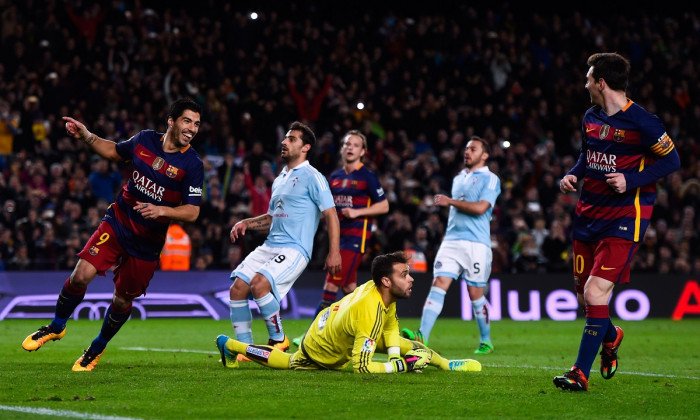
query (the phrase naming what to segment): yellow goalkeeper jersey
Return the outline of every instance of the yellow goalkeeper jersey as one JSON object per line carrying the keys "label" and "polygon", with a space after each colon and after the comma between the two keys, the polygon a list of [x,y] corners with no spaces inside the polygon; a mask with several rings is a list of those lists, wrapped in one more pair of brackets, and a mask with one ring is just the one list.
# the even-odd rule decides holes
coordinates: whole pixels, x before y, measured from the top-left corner
{"label": "yellow goalkeeper jersey", "polygon": [[379,343],[381,348],[396,347],[400,346],[399,327],[395,303],[385,306],[373,281],[369,280],[342,299],[320,313],[309,328],[305,336],[301,349],[305,356],[323,367],[339,370],[345,368],[351,360],[355,373],[386,373],[385,363],[371,361]]}

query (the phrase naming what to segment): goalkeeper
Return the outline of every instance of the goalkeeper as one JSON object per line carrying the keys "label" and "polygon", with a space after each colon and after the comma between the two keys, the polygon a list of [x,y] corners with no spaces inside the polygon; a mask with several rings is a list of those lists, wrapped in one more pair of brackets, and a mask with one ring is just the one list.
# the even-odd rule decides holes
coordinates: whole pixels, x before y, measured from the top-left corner
{"label": "goalkeeper", "polygon": [[[351,362],[355,373],[387,373],[419,371],[429,364],[444,370],[469,371],[481,371],[481,366],[478,361],[469,359],[457,360],[447,360],[422,344],[400,337],[396,306],[396,300],[410,297],[413,281],[409,273],[408,258],[402,251],[378,256],[372,262],[371,273],[374,280],[365,283],[339,301],[320,312],[306,333],[297,352],[290,354],[266,345],[253,345],[240,342],[223,335],[218,336],[216,342],[224,366],[233,368],[238,367],[237,354],[243,354],[251,360],[274,369],[311,370],[325,369],[342,371]],[[388,362],[372,361],[375,351],[388,354]]]}

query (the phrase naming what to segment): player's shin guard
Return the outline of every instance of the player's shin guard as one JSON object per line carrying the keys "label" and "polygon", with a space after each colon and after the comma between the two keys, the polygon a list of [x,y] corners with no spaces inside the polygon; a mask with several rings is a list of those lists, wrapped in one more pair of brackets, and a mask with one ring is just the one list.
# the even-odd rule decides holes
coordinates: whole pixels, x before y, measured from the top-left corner
{"label": "player's shin guard", "polygon": [[586,324],[584,328],[575,367],[578,367],[588,379],[592,365],[597,355],[610,322],[608,305],[586,305]]}
{"label": "player's shin guard", "polygon": [[252,330],[252,314],[250,310],[249,304],[247,299],[243,300],[230,300],[230,317],[236,340],[244,343],[251,344],[253,343]]}
{"label": "player's shin guard", "polygon": [[262,365],[277,369],[289,369],[291,354],[283,352],[271,346],[246,344],[236,340],[230,339],[225,344],[229,351],[236,353],[243,354],[252,361],[256,362]]}
{"label": "player's shin guard", "polygon": [[61,331],[64,329],[67,322],[77,306],[81,303],[84,298],[87,288],[80,289],[75,287],[70,284],[70,277],[64,283],[57,300],[54,318],[50,325],[51,329],[55,331]]}
{"label": "player's shin guard", "polygon": [[279,314],[280,308],[279,304],[272,293],[269,293],[264,296],[255,300],[265,321],[270,339],[279,342],[283,341],[285,336]]}
{"label": "player's shin guard", "polygon": [[443,309],[446,291],[436,286],[432,286],[423,308],[420,327],[420,331],[423,335],[425,341],[427,342],[432,329],[439,315]]}
{"label": "player's shin guard", "polygon": [[474,316],[477,322],[480,333],[480,342],[491,343],[490,332],[490,324],[489,320],[488,307],[485,296],[481,296],[481,297],[475,300],[471,301]]}
{"label": "player's shin guard", "polygon": [[92,343],[90,347],[95,353],[100,354],[103,352],[107,344],[127,321],[130,317],[132,305],[130,303],[127,309],[121,313],[116,312],[113,305],[110,305],[106,313],[101,330],[97,338]]}

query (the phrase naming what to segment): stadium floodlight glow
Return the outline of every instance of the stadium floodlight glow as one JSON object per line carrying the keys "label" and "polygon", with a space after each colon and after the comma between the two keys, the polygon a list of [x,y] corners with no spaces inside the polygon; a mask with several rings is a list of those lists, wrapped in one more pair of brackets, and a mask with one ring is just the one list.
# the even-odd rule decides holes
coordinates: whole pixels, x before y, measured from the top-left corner
{"label": "stadium floodlight glow", "polygon": [[362,102],[358,102],[356,106],[358,110],[363,110],[364,108],[364,103]]}
{"label": "stadium floodlight glow", "polygon": [[507,149],[511,146],[511,143],[507,140],[503,140],[501,143],[502,148]]}
{"label": "stadium floodlight glow", "polygon": [[250,19],[253,20],[257,20],[259,16],[257,12],[251,12],[249,15]]}

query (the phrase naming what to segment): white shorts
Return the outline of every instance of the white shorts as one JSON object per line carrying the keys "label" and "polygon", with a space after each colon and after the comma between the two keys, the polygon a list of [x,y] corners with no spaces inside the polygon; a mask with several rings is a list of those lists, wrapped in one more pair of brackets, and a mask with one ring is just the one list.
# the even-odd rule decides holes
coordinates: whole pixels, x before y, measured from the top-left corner
{"label": "white shorts", "polygon": [[252,252],[235,268],[231,274],[231,280],[238,278],[250,285],[250,281],[256,273],[259,273],[267,278],[271,285],[272,291],[278,301],[281,301],[287,294],[294,283],[306,268],[308,261],[302,253],[292,248],[273,248],[264,244],[259,246]]}
{"label": "white shorts", "polygon": [[447,277],[457,280],[460,276],[464,276],[468,286],[485,287],[490,275],[492,263],[492,249],[482,243],[467,241],[443,241],[436,255],[433,270],[433,276],[436,277],[440,276]]}

